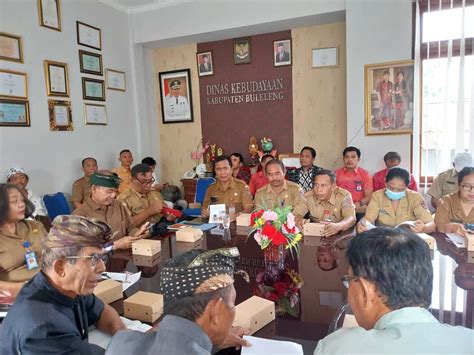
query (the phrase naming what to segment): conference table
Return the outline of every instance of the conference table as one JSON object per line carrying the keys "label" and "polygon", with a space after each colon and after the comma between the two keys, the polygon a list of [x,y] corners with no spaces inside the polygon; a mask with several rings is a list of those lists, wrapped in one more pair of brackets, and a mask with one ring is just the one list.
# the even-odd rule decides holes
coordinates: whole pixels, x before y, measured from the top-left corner
{"label": "conference table", "polygon": [[[348,264],[345,258],[345,251],[349,242],[356,232],[352,229],[328,238],[318,237],[305,237],[300,246],[299,256],[288,253],[285,258],[285,269],[297,272],[304,281],[296,303],[290,312],[279,314],[275,320],[253,335],[265,338],[297,342],[302,345],[305,354],[312,354],[318,340],[324,338],[328,333],[342,326],[343,316],[337,319],[346,302],[347,292],[340,279],[347,274]],[[252,296],[257,288],[265,281],[267,285],[281,280],[261,278],[267,272],[263,252],[253,238],[248,236],[248,228],[238,227],[232,222],[230,230],[225,231],[219,228],[205,232],[200,240],[193,243],[177,242],[173,232],[154,238],[161,240],[161,252],[157,258],[134,259],[130,251],[115,253],[108,263],[108,271],[119,272],[142,272],[140,280],[125,292],[126,298],[139,290],[159,293],[159,273],[161,265],[168,259],[192,249],[208,250],[227,247],[237,247],[241,255],[236,268],[247,272],[250,277],[250,284],[237,275],[235,279],[235,287],[237,292],[236,305]],[[474,263],[468,262],[474,258],[465,248],[459,248],[443,234],[433,233],[437,246],[432,252],[432,260],[434,271],[434,278],[431,311],[441,322],[473,328],[474,286]],[[123,312],[123,301],[117,301],[113,305],[119,312]],[[228,349],[220,353],[234,353],[234,349]]]}

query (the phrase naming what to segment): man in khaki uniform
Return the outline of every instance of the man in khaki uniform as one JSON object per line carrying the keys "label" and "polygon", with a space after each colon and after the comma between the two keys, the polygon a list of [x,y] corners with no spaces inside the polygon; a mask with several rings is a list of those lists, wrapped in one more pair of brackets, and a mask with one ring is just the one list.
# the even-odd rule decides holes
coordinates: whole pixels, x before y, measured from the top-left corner
{"label": "man in khaki uniform", "polygon": [[243,181],[233,178],[230,159],[226,156],[219,156],[214,163],[214,170],[217,181],[209,186],[206,193],[201,210],[202,217],[209,217],[209,204],[225,204],[228,212],[231,216],[231,220],[235,219],[235,214],[241,212],[250,213],[253,209],[253,201],[247,185]]}
{"label": "man in khaki uniform", "polygon": [[308,221],[303,218],[309,211],[311,219],[316,222],[326,224],[324,232],[325,236],[330,236],[336,234],[341,231],[351,228],[356,223],[355,213],[355,209],[350,192],[344,189],[337,187],[335,174],[329,170],[323,169],[315,172],[315,177],[313,190],[306,192],[301,201],[294,209],[293,213],[296,217],[296,222],[302,229],[302,225]]}
{"label": "man in khaki uniform", "polygon": [[131,151],[127,149],[123,149],[119,154],[119,159],[121,166],[112,170],[112,172],[117,174],[121,180],[120,187],[119,185],[118,192],[120,194],[129,189],[131,185],[131,166],[133,162],[133,157]]}
{"label": "man in khaki uniform", "polygon": [[117,176],[109,171],[103,170],[93,174],[90,178],[91,186],[91,197],[85,201],[83,205],[74,211],[73,214],[78,216],[95,218],[106,223],[111,227],[112,233],[111,240],[114,250],[123,250],[130,249],[133,242],[144,237],[146,229],[149,226],[145,223],[140,229],[134,228],[132,220],[128,211],[124,205],[115,199],[120,180]]}
{"label": "man in khaki uniform", "polygon": [[162,195],[157,191],[151,189],[154,181],[150,167],[145,164],[138,164],[131,169],[131,187],[119,195],[117,199],[123,204],[130,213],[134,225],[138,227],[147,222],[152,223],[157,223],[165,220],[171,222],[175,221],[176,217],[172,215],[167,215],[163,216],[161,212],[165,204]]}
{"label": "man in khaki uniform", "polygon": [[285,168],[283,164],[280,160],[273,159],[268,162],[265,167],[265,173],[269,180],[269,183],[257,190],[255,197],[255,202],[256,206],[268,209],[276,207],[285,207],[289,206],[294,207],[299,204],[302,196],[302,190],[299,185],[293,182],[285,180]]}
{"label": "man in khaki uniform", "polygon": [[89,180],[91,175],[95,173],[98,169],[96,158],[88,157],[82,160],[82,169],[84,173],[84,176],[73,183],[71,196],[70,201],[75,208],[80,208],[86,199],[90,198],[91,190],[91,185]]}
{"label": "man in khaki uniform", "polygon": [[431,202],[432,206],[436,209],[438,205],[438,202],[441,197],[451,193],[457,192],[459,188],[458,185],[458,173],[465,167],[473,165],[471,154],[463,152],[465,153],[458,153],[455,157],[453,163],[453,168],[452,168],[441,173],[434,179],[432,184],[428,192],[431,197]]}

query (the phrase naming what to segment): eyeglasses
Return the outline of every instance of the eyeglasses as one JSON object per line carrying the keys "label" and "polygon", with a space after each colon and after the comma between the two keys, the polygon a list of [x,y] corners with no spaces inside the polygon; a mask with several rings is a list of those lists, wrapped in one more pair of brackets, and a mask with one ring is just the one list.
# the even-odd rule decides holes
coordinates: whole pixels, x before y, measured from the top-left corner
{"label": "eyeglasses", "polygon": [[100,259],[105,265],[110,257],[106,254],[91,254],[93,255],[85,256],[70,256],[65,258],[68,259],[72,259],[74,260],[81,259],[85,258],[90,259],[90,265],[91,267],[95,267],[99,261]]}
{"label": "eyeglasses", "polygon": [[463,191],[468,192],[472,192],[474,189],[474,185],[460,184],[462,185],[460,185]]}
{"label": "eyeglasses", "polygon": [[153,178],[149,180],[141,180],[137,178],[136,179],[140,184],[145,185],[150,185],[154,183],[155,181],[155,179]]}
{"label": "eyeglasses", "polygon": [[360,277],[356,276],[352,276],[346,275],[341,279],[344,286],[344,287],[348,289],[351,281],[354,281],[358,279]]}

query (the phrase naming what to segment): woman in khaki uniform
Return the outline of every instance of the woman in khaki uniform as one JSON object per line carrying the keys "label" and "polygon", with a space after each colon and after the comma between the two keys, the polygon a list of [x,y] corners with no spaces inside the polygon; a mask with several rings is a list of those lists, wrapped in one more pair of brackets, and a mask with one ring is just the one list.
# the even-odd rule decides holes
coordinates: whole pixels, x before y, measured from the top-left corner
{"label": "woman in khaki uniform", "polygon": [[461,236],[467,237],[468,232],[465,227],[465,224],[474,224],[474,167],[465,167],[458,173],[458,179],[459,191],[443,196],[439,201],[435,216],[435,220],[438,231],[444,233],[455,233]]}
{"label": "woman in khaki uniform", "polygon": [[[41,244],[41,240],[46,233],[42,224],[33,220],[26,220],[25,217],[31,216],[34,209],[33,205],[29,200],[25,199],[19,189],[15,185],[9,184],[0,184],[0,290],[9,292],[14,296],[19,292],[24,283],[32,278],[39,270],[41,253],[42,249]],[[28,266],[25,257],[28,252]]]}
{"label": "woman in khaki uniform", "polygon": [[416,233],[432,233],[435,229],[435,224],[423,198],[418,192],[410,191],[407,187],[410,181],[410,173],[405,169],[398,167],[394,167],[389,170],[386,176],[386,187],[385,189],[374,192],[368,205],[366,213],[362,220],[357,224],[357,231],[360,233],[369,229],[367,222],[381,226],[394,227],[406,221],[413,221],[415,225],[410,225],[410,229]]}

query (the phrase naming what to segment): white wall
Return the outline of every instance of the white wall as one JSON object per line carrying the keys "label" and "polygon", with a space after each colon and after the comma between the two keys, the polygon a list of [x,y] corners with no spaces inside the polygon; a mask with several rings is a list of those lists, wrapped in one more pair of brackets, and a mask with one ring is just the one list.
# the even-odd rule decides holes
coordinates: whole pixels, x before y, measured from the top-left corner
{"label": "white wall", "polygon": [[412,33],[412,0],[346,0],[346,34],[347,56],[347,139],[349,144],[358,147],[362,150],[362,160],[361,165],[372,173],[384,166],[383,155],[389,151],[398,151],[402,157],[402,165],[408,168],[410,167],[410,135],[365,136],[364,125],[364,65],[383,62],[411,59]]}
{"label": "white wall", "polygon": [[[129,148],[136,153],[135,160],[141,159],[138,152],[144,150],[140,145],[137,136],[137,128],[135,109],[139,104],[135,90],[132,72],[129,25],[127,15],[104,5],[94,0],[62,0],[62,33],[39,26],[37,5],[37,1],[29,0],[0,0],[0,31],[6,32],[22,36],[24,49],[24,64],[5,61],[0,61],[1,68],[19,71],[28,73],[28,81],[31,127],[0,127],[0,181],[5,181],[4,173],[9,166],[19,165],[26,169],[30,177],[30,185],[33,190],[40,194],[58,191],[70,192],[72,182],[81,176],[80,163],[84,156],[93,156],[98,159],[100,168],[112,168],[118,164],[117,157],[120,149]],[[108,119],[108,126],[86,126],[84,122],[81,77],[87,75],[80,74],[78,49],[95,51],[78,45],[76,39],[76,19],[102,29],[102,51],[105,81],[105,68],[121,70],[126,72],[127,92],[106,90],[106,103]],[[72,103],[72,112],[74,132],[50,132],[43,64],[44,59],[66,62],[69,68],[70,99]]]}

